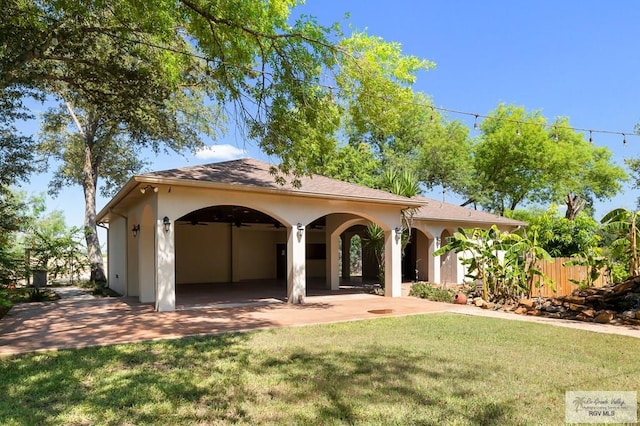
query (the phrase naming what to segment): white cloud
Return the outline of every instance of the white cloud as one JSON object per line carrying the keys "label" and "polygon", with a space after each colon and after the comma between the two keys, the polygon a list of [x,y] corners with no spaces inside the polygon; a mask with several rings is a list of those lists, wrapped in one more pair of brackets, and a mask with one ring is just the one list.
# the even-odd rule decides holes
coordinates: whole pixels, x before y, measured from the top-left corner
{"label": "white cloud", "polygon": [[195,157],[206,160],[223,161],[227,161],[242,158],[247,156],[247,151],[228,144],[208,146],[199,150],[195,153]]}

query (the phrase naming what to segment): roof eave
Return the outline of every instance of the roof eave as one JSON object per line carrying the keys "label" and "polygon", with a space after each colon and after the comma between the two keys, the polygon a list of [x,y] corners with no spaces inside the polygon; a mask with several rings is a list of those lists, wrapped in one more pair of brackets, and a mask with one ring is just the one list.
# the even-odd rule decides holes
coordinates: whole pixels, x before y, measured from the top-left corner
{"label": "roof eave", "polygon": [[301,190],[294,190],[283,188],[266,188],[255,186],[238,185],[214,182],[149,176],[139,175],[131,178],[125,185],[100,211],[96,217],[96,222],[102,222],[105,217],[131,192],[140,184],[170,185],[197,188],[208,188],[213,189],[260,193],[278,194],[311,198],[316,198],[348,201],[401,206],[404,208],[418,208],[424,206],[424,202],[419,201],[408,198],[401,200],[393,200],[389,199],[368,197],[306,192]]}
{"label": "roof eave", "polygon": [[499,221],[492,221],[477,219],[451,218],[433,218],[429,217],[415,216],[414,219],[419,220],[439,222],[450,222],[476,224],[491,224],[511,226],[517,227],[518,226],[528,226],[528,223],[524,222],[516,221],[511,222]]}

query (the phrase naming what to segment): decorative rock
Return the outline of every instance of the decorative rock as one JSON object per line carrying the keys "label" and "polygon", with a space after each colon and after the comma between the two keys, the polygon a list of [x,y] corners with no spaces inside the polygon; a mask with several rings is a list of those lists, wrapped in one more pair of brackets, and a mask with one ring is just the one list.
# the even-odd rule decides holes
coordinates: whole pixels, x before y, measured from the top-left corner
{"label": "decorative rock", "polygon": [[591,287],[583,290],[576,290],[578,291],[574,292],[574,295],[578,295],[582,297],[583,297],[596,294],[599,293],[600,289]]}
{"label": "decorative rock", "polygon": [[569,303],[572,304],[576,304],[581,305],[585,303],[585,297],[570,295],[571,296],[566,296],[564,299],[564,301]]}
{"label": "decorative rock", "polygon": [[562,310],[562,308],[557,306],[551,305],[551,304],[547,306],[543,305],[542,310],[549,313],[554,313],[561,312]]}
{"label": "decorative rock", "polygon": [[514,310],[515,315],[516,314],[526,314],[528,310],[526,307],[522,306],[519,307]]}
{"label": "decorative rock", "polygon": [[635,319],[636,315],[636,312],[632,311],[624,311],[621,316],[623,320]]}
{"label": "decorative rock", "polygon": [[579,314],[575,317],[575,320],[589,322],[593,321],[593,319],[585,315],[584,312]]}
{"label": "decorative rock", "polygon": [[473,301],[474,305],[478,307],[482,307],[485,302],[481,297],[475,297]]}
{"label": "decorative rock", "polygon": [[617,294],[622,293],[627,291],[633,287],[634,283],[632,280],[628,280],[628,281],[616,284],[612,289],[612,292]]}
{"label": "decorative rock", "polygon": [[587,309],[588,309],[588,307],[584,305],[574,304],[575,303],[570,303],[568,307],[569,310],[577,312],[581,312]]}
{"label": "decorative rock", "polygon": [[611,322],[615,317],[615,311],[603,310],[602,311],[598,311],[595,316],[594,321],[598,323],[603,323],[603,324]]}
{"label": "decorative rock", "polygon": [[504,310],[506,312],[510,312],[515,310],[517,308],[514,305],[510,304],[505,304],[504,306],[503,304],[502,310]]}
{"label": "decorative rock", "polygon": [[636,314],[635,318],[639,320],[640,320],[640,310],[636,312]]}
{"label": "decorative rock", "polygon": [[537,309],[532,309],[527,312],[527,315],[538,316],[542,315],[541,314],[541,311]]}
{"label": "decorative rock", "polygon": [[596,313],[595,310],[591,309],[586,309],[581,312],[581,314],[589,318],[594,318]]}
{"label": "decorative rock", "polygon": [[522,299],[519,301],[519,305],[522,306],[529,308],[532,308],[534,305],[534,301],[530,299]]}
{"label": "decorative rock", "polygon": [[586,297],[586,301],[592,303],[596,303],[600,302],[603,298],[605,296],[599,295],[591,295]]}
{"label": "decorative rock", "polygon": [[491,302],[486,302],[482,305],[482,309],[486,309],[493,310],[495,308],[496,304]]}

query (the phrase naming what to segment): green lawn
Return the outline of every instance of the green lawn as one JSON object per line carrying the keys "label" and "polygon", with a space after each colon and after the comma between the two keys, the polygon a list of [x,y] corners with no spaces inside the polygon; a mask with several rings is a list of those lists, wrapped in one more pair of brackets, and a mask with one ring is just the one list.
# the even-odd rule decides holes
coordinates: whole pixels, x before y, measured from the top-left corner
{"label": "green lawn", "polygon": [[48,353],[0,359],[0,421],[3,425],[92,424],[267,424],[501,424],[563,424],[565,390],[640,390],[640,339],[598,334],[531,323],[446,314],[436,314],[236,334]]}

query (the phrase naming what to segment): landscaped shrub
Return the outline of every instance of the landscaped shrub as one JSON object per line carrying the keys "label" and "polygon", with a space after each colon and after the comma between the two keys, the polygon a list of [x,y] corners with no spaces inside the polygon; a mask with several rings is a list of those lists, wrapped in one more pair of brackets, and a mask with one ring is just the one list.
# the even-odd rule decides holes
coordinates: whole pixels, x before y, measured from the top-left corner
{"label": "landscaped shrub", "polygon": [[412,296],[439,302],[446,302],[453,303],[455,291],[437,287],[430,283],[424,282],[419,282],[412,285],[409,295]]}
{"label": "landscaped shrub", "polygon": [[120,294],[108,287],[106,283],[86,281],[81,281],[76,283],[77,286],[86,290],[89,290],[92,295],[100,297],[117,297],[121,296]]}

